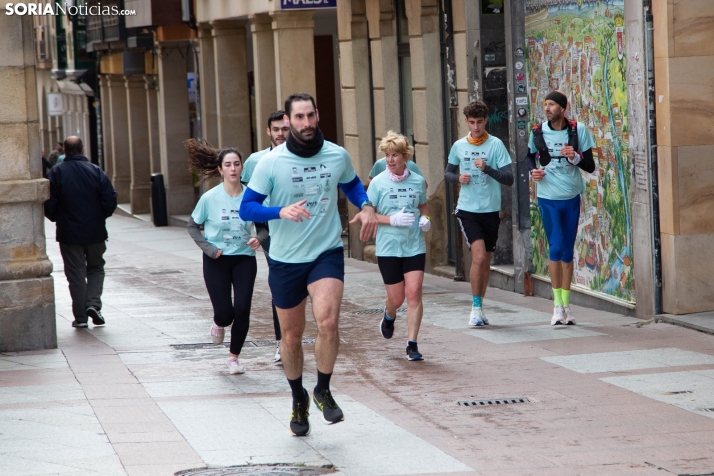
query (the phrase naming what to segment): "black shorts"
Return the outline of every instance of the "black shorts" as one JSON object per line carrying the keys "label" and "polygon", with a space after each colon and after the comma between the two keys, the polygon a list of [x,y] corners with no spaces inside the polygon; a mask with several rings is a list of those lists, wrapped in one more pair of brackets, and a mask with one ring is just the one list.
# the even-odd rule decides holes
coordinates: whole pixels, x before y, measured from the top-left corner
{"label": "black shorts", "polygon": [[475,213],[456,209],[455,213],[470,250],[472,243],[480,239],[484,241],[486,252],[493,252],[495,248],[498,237],[498,231],[500,224],[500,212]]}
{"label": "black shorts", "polygon": [[409,272],[416,271],[424,271],[425,267],[425,254],[422,253],[411,257],[377,257],[379,269],[382,275],[384,284],[387,285],[397,284],[404,281],[404,275]]}
{"label": "black shorts", "polygon": [[276,307],[283,309],[291,309],[300,304],[308,295],[308,285],[325,278],[334,278],[344,282],[344,248],[340,247],[321,253],[315,261],[303,263],[287,263],[274,260],[268,256],[269,273],[268,280],[272,295],[273,302]]}

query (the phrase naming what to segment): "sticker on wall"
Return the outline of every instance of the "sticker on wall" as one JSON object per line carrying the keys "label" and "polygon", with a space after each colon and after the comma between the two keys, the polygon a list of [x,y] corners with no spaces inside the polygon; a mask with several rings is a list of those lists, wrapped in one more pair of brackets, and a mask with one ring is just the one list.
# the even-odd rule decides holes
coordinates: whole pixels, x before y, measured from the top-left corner
{"label": "sticker on wall", "polygon": [[517,121],[517,128],[520,129],[526,129],[526,121],[522,120],[518,120],[520,121]]}
{"label": "sticker on wall", "polygon": [[518,71],[519,70],[523,69],[524,63],[520,61],[519,61],[515,63],[515,67]]}
{"label": "sticker on wall", "polygon": [[517,113],[519,117],[525,117],[527,113],[527,109],[522,107],[518,109]]}
{"label": "sticker on wall", "polygon": [[524,73],[518,73],[516,76],[516,80],[518,81],[522,81],[526,78],[525,77]]}
{"label": "sticker on wall", "polygon": [[517,105],[527,105],[528,103],[528,98],[526,97],[516,97],[515,101]]}
{"label": "sticker on wall", "polygon": [[524,56],[524,52],[523,48],[520,48],[520,47],[515,50],[515,56],[518,57],[522,57]]}
{"label": "sticker on wall", "polygon": [[517,92],[521,93],[525,93],[526,92],[526,88],[525,84],[521,83],[517,85]]}
{"label": "sticker on wall", "polygon": [[526,131],[524,130],[519,130],[518,133],[519,137],[524,138],[526,134]]}
{"label": "sticker on wall", "polygon": [[496,60],[496,55],[494,54],[485,54],[484,57],[484,61],[487,61],[492,62]]}

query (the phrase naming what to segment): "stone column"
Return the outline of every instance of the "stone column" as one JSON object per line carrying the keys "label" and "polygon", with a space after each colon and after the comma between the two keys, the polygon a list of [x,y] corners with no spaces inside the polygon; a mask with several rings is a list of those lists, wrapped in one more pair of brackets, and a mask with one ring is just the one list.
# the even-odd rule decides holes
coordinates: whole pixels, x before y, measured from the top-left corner
{"label": "stone column", "polygon": [[443,243],[447,234],[445,196],[443,114],[441,63],[438,5],[437,0],[406,0],[405,4],[409,30],[412,79],[414,137],[415,156],[429,186],[428,191],[432,228],[427,237],[427,269],[447,262],[447,250]]}
{"label": "stone column", "polygon": [[271,145],[269,137],[263,132],[267,125],[268,116],[273,112],[284,107],[278,99],[276,91],[276,68],[274,42],[274,34],[272,30],[272,21],[271,16],[264,14],[250,16],[253,51],[253,64],[255,91],[255,111],[257,134],[257,143],[259,151]]}
{"label": "stone column", "polygon": [[212,23],[213,29],[212,33],[215,59],[215,85],[218,146],[222,148],[235,147],[246,157],[252,150],[250,106],[250,100],[246,54],[246,30],[243,23],[235,21],[217,21]]}
{"label": "stone column", "polygon": [[199,63],[199,75],[201,102],[201,137],[214,147],[218,147],[219,142],[218,137],[218,129],[216,103],[216,78],[215,74],[216,70],[215,64],[214,45],[211,26],[207,24],[200,25],[198,33],[200,54]]}
{"label": "stone column", "polygon": [[714,208],[714,175],[711,171],[711,162],[714,155],[714,94],[712,87],[712,72],[714,68],[714,18],[710,2],[687,1],[675,3],[665,0],[653,0],[652,7],[654,22],[654,46],[657,150],[663,287],[663,309],[665,313],[682,314],[714,310],[711,263],[714,259],[714,216],[711,212]]}
{"label": "stone column", "polygon": [[144,76],[146,94],[148,134],[149,142],[148,152],[149,156],[151,173],[160,173],[161,169],[160,162],[159,131],[158,118],[158,107],[157,98],[158,94],[157,87],[157,80],[156,76],[150,75]]}
{"label": "stone column", "polygon": [[371,43],[372,69],[372,77],[374,109],[375,149],[379,157],[378,146],[388,130],[401,132],[400,108],[399,87],[399,60],[397,50],[397,41],[395,20],[391,0],[366,0],[367,14],[369,25],[369,35]]}
{"label": "stone column", "polygon": [[[340,70],[343,117],[344,147],[350,154],[354,168],[360,178],[366,179],[373,164],[373,142],[371,126],[372,111],[368,100],[370,93],[368,38],[366,10],[364,0],[351,0],[347,2],[338,2],[338,36],[340,52]],[[364,243],[359,241],[359,225],[350,225],[350,248],[352,258],[363,259]],[[348,210],[350,220],[359,210],[349,203]]]}
{"label": "stone column", "polygon": [[118,195],[118,203],[130,203],[130,185],[131,181],[130,172],[129,139],[127,105],[124,77],[119,75],[108,75],[108,97],[110,105],[110,126],[112,137],[111,145],[112,155],[112,169],[107,172]]}
{"label": "stone column", "polygon": [[190,172],[186,168],[186,152],[182,144],[190,135],[186,60],[183,54],[187,46],[187,42],[167,42],[159,44],[160,52],[158,56],[159,66],[159,89],[158,94],[159,116],[159,135],[161,170],[164,177],[169,215],[186,215],[192,212],[194,205],[194,189]]}
{"label": "stone column", "polygon": [[102,128],[101,132],[102,136],[103,158],[103,164],[100,164],[110,179],[113,168],[113,137],[111,123],[111,104],[109,90],[109,76],[99,75],[100,95],[100,107]]}
{"label": "stone column", "polygon": [[278,104],[284,104],[285,99],[290,95],[296,92],[305,92],[316,98],[314,43],[314,23],[313,19],[314,11],[275,11],[270,13],[273,21],[272,26],[274,34],[275,68],[277,74],[276,91]]}
{"label": "stone column", "polygon": [[149,142],[149,117],[146,99],[145,81],[143,76],[125,76],[128,123],[128,140],[131,178],[130,187],[130,196],[131,214],[138,214],[149,213],[150,189],[150,171],[151,167],[149,154],[150,149]]}
{"label": "stone column", "polygon": [[43,203],[49,196],[49,182],[42,178],[42,173],[37,96],[34,60],[34,32],[32,18],[27,16],[5,15],[4,6],[0,6],[0,87],[5,99],[0,117],[0,214],[0,326],[0,352],[9,352],[57,347],[53,279],[50,275],[53,267],[46,254]]}

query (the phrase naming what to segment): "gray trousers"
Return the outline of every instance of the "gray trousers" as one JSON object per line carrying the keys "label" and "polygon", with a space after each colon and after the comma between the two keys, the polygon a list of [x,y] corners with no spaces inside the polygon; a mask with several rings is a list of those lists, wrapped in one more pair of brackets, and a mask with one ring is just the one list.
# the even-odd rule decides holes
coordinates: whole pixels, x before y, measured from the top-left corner
{"label": "gray trousers", "polygon": [[101,297],[105,275],[103,254],[106,250],[106,242],[101,242],[87,245],[77,245],[60,243],[60,249],[64,264],[64,271],[69,284],[69,289],[72,300],[72,307],[74,318],[78,323],[86,323],[88,319],[86,309],[91,306],[101,310]]}

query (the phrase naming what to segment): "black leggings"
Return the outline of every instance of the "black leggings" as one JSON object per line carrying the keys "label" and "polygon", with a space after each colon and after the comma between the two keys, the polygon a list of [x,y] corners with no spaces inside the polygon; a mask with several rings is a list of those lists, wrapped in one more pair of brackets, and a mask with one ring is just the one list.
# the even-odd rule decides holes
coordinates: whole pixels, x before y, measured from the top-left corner
{"label": "black leggings", "polygon": [[[281,340],[281,331],[277,311],[271,297],[271,304],[273,319],[276,342]],[[266,262],[269,256],[270,242],[270,236],[262,243],[262,247],[265,253],[266,258]]]}
{"label": "black leggings", "polygon": [[[214,309],[214,323],[221,327],[227,327],[232,325],[230,350],[232,354],[239,355],[248,333],[251,303],[257,271],[257,265],[255,256],[238,255],[223,255],[215,260],[203,254],[203,270],[206,287]],[[231,285],[233,288],[234,302],[231,301]]]}

